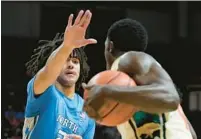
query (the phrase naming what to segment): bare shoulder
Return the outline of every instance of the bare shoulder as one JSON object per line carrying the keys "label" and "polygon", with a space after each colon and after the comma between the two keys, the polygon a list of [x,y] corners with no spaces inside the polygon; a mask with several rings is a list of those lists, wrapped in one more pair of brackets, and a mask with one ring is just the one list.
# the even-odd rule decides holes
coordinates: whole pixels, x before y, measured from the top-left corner
{"label": "bare shoulder", "polygon": [[135,75],[135,77],[140,77],[138,78],[144,77],[147,79],[148,76],[152,81],[155,80],[167,80],[171,81],[171,79],[167,72],[163,68],[152,56],[146,53],[143,52],[139,52],[131,51],[126,53],[120,57],[119,65],[119,69],[129,74],[130,75]]}
{"label": "bare shoulder", "polygon": [[155,60],[157,59],[155,59],[150,55],[144,52],[141,52],[131,51],[129,52],[128,52],[123,55],[122,54],[122,58],[124,58],[132,60],[132,62],[138,62],[142,64],[150,64],[148,65],[153,64],[161,65]]}
{"label": "bare shoulder", "polygon": [[150,55],[146,53],[142,52],[131,51],[126,53],[120,57],[119,67],[122,68],[124,67],[131,68],[133,72],[134,72],[138,74],[142,74],[148,72],[153,64],[156,64],[160,66],[161,65],[156,63],[159,63]]}

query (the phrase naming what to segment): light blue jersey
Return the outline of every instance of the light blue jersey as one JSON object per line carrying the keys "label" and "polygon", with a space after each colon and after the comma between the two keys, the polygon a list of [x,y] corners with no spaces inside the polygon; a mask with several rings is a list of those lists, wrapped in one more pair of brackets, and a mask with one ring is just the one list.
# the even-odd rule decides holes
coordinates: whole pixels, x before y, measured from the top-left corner
{"label": "light blue jersey", "polygon": [[76,134],[82,136],[83,139],[93,139],[95,130],[95,121],[89,118],[86,113],[82,111],[84,100],[76,93],[72,99],[67,97],[61,92],[53,85],[46,89],[46,90],[42,95],[37,98],[35,98],[33,90],[34,77],[28,84],[27,89],[28,95],[27,99],[27,103],[25,113],[25,120],[23,130],[23,139],[63,139],[65,134]]}

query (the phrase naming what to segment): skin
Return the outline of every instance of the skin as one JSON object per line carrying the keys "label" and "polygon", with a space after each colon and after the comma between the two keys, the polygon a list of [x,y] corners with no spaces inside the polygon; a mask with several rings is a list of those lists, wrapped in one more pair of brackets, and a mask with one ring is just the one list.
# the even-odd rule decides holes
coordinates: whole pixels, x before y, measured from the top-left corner
{"label": "skin", "polygon": [[[137,84],[139,86],[133,87],[128,87],[108,85],[89,85],[83,84],[83,88],[87,90],[89,95],[85,103],[84,109],[87,111],[88,115],[97,120],[101,120],[100,113],[99,115],[98,111],[103,104],[105,98],[114,100],[120,103],[125,103],[130,104],[139,109],[145,112],[154,113],[164,113],[173,111],[177,109],[180,104],[180,99],[177,91],[172,80],[168,74],[156,60],[151,56],[143,52],[129,51],[131,52],[123,52],[116,49],[112,41],[111,42],[108,37],[105,42],[105,56],[107,69],[110,69],[114,61],[119,58],[118,70],[128,74]],[[188,122],[190,128],[195,139],[196,139],[196,135],[190,123]]]}
{"label": "skin", "polygon": [[[139,85],[135,87],[127,87],[107,85],[97,86],[99,85],[87,86],[83,87],[94,93],[89,93],[89,97],[85,104],[86,104],[92,107],[97,104],[90,105],[94,101],[103,100],[103,96],[123,103],[127,103],[132,105],[146,112],[153,113],[162,113],[171,111],[176,110],[180,102],[179,96],[170,77],[164,69],[157,62],[154,58],[147,54],[142,52],[137,52],[133,51],[127,52],[122,52],[115,49],[113,42],[106,38],[105,47],[105,57],[108,69],[110,69],[113,63],[116,59],[120,57],[119,63],[118,65],[119,69],[118,70],[126,73]],[[96,103],[101,107],[102,103]],[[94,107],[99,108],[98,105]],[[144,103],[145,100],[148,103]]]}
{"label": "skin", "polygon": [[[64,40],[61,46],[56,49],[50,56],[47,61],[46,65],[37,73],[34,82],[34,91],[35,95],[39,95],[44,93],[44,92],[50,85],[55,84],[57,88],[67,96],[69,97],[73,97],[75,90],[75,84],[77,81],[79,77],[80,69],[80,64],[79,60],[73,57],[72,54],[73,49],[88,45],[89,44],[93,44],[98,42],[94,39],[85,39],[86,30],[90,22],[92,15],[92,14],[88,9],[85,13],[83,12],[85,11],[81,10],[76,18],[74,23],[72,23],[73,18],[73,14],[70,15],[68,20],[68,24],[65,31],[64,36]],[[72,134],[65,138],[77,139],[81,139],[82,137]]]}
{"label": "skin", "polygon": [[[64,36],[64,40],[61,46],[56,49],[50,56],[47,61],[46,65],[36,74],[36,77],[34,83],[34,91],[36,95],[41,94],[51,85],[54,84],[66,94],[73,94],[71,93],[75,91],[75,84],[79,76],[80,69],[80,65],[77,59],[70,57],[70,55],[75,47],[76,48],[77,48],[88,45],[88,44],[92,44],[98,42],[94,39],[85,39],[86,30],[89,24],[91,19],[92,14],[88,9],[85,13],[82,9],[75,20],[74,24],[72,24],[73,17],[72,13],[69,17],[68,24],[65,31]],[[69,72],[73,72],[73,76],[71,75],[65,74]]]}
{"label": "skin", "polygon": [[66,62],[63,67],[60,74],[59,75],[55,83],[57,88],[63,92],[66,92],[66,95],[69,97],[73,96],[73,95],[75,91],[75,85],[79,77],[80,73],[80,63],[79,59],[71,57],[69,57],[66,61]]}

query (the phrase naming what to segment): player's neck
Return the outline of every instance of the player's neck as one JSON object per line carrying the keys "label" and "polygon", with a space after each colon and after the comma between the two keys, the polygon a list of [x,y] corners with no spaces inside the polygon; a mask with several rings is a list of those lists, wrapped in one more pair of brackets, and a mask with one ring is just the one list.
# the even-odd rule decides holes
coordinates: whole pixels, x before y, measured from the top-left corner
{"label": "player's neck", "polygon": [[115,51],[113,55],[112,57],[111,55],[111,57],[107,59],[106,66],[107,71],[108,70],[111,69],[112,66],[115,61],[116,60],[121,56],[127,52],[119,51]]}
{"label": "player's neck", "polygon": [[64,95],[65,94],[68,98],[73,98],[75,93],[75,86],[71,86],[73,87],[63,88]]}
{"label": "player's neck", "polygon": [[61,83],[56,82],[55,85],[57,88],[58,89],[63,93],[66,95],[64,96],[67,96],[69,98],[73,98],[75,93],[75,85],[74,85],[70,87],[65,87],[60,84]]}

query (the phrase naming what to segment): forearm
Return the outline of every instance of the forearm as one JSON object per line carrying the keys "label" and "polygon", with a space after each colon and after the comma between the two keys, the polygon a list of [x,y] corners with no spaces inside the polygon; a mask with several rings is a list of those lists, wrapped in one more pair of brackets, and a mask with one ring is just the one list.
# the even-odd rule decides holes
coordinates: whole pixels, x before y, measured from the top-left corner
{"label": "forearm", "polygon": [[188,123],[192,137],[194,138],[192,139],[197,139],[197,136],[194,129],[193,128],[190,122],[188,120]]}
{"label": "forearm", "polygon": [[34,93],[37,95],[41,94],[52,84],[53,84],[59,75],[68,57],[72,51],[72,47],[67,46],[63,45],[62,45],[54,51],[50,56],[47,61],[45,66],[37,73],[34,83]]}
{"label": "forearm", "polygon": [[174,93],[170,93],[167,91],[174,91],[174,89],[168,89],[167,86],[154,84],[155,85],[150,85],[131,87],[115,86],[106,86],[104,91],[107,98],[112,99],[113,99],[120,102],[121,103],[125,103],[130,104],[139,109],[143,111],[149,112],[152,113],[162,113],[170,111],[177,109],[178,98],[174,95],[171,95]]}
{"label": "forearm", "polygon": [[71,53],[73,49],[72,48],[74,47],[63,45],[63,44],[55,50],[50,56],[48,59],[44,68],[45,68],[45,73],[47,77],[50,77],[54,79],[55,80],[58,76],[60,73],[67,59]]}

